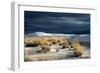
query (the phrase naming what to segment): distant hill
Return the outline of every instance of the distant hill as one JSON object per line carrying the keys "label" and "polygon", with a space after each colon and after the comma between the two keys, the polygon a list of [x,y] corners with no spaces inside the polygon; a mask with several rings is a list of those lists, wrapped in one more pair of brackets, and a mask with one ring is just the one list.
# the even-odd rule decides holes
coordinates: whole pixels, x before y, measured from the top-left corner
{"label": "distant hill", "polygon": [[67,34],[69,35],[65,34],[63,34],[57,33],[59,34],[54,33],[50,33],[40,32],[33,32],[35,33],[25,34],[25,37],[29,37],[36,36],[62,36],[66,37],[75,36],[75,34]]}
{"label": "distant hill", "polygon": [[33,32],[35,33],[25,34],[24,38],[25,36],[25,38],[28,37],[50,37],[54,36],[67,37],[67,39],[74,39],[74,38],[80,41],[85,42],[90,42],[90,34],[62,34],[58,33],[60,34],[55,33],[51,33],[39,32]]}

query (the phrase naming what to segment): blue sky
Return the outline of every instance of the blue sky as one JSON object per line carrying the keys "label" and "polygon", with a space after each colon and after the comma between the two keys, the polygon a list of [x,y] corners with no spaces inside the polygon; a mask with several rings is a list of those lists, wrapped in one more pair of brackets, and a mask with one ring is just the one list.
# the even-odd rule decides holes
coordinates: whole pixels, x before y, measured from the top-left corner
{"label": "blue sky", "polygon": [[24,26],[25,30],[24,28],[25,34],[27,34],[36,32],[40,32],[53,33],[57,33],[72,34],[90,34],[90,14],[86,14],[72,13],[66,13],[50,12],[43,12],[29,11],[25,11],[24,14]]}

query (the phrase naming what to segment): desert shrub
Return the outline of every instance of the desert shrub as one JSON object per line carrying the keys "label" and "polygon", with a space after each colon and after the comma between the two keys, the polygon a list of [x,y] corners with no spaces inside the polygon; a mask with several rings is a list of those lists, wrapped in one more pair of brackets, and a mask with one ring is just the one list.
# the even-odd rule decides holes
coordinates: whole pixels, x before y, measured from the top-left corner
{"label": "desert shrub", "polygon": [[64,44],[62,45],[62,49],[67,48],[67,46],[68,45]]}
{"label": "desert shrub", "polygon": [[69,48],[69,44],[68,44],[67,40],[63,40],[58,44],[63,47],[62,48],[62,49],[67,48]]}
{"label": "desert shrub", "polygon": [[45,39],[41,39],[40,41],[39,39],[39,43],[42,47],[42,45],[48,45],[48,41]]}
{"label": "desert shrub", "polygon": [[56,41],[59,43],[62,41],[58,40]]}
{"label": "desert shrub", "polygon": [[57,42],[56,41],[52,41],[52,44],[57,44]]}
{"label": "desert shrub", "polygon": [[73,48],[74,54],[74,55],[78,57],[79,56],[81,56],[83,52],[81,48],[81,46],[78,40],[74,39],[76,40],[73,40],[71,44],[71,48]]}
{"label": "desert shrub", "polygon": [[45,53],[49,51],[50,50],[48,46],[44,45],[41,46],[42,50],[41,51]]}
{"label": "desert shrub", "polygon": [[25,47],[34,47],[33,43],[29,43],[25,45],[27,46]]}
{"label": "desert shrub", "polygon": [[26,46],[27,47],[36,47],[40,45],[38,44],[40,44],[38,40],[34,40],[32,41],[27,43]]}
{"label": "desert shrub", "polygon": [[78,49],[75,48],[74,53],[75,56],[78,57],[82,55],[82,51]]}

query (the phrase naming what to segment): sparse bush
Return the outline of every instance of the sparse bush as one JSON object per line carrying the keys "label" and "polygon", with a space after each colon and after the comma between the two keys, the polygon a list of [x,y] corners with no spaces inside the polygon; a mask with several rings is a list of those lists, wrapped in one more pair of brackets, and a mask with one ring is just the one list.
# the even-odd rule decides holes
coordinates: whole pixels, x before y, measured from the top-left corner
{"label": "sparse bush", "polygon": [[68,45],[64,44],[62,45],[62,49],[67,48],[67,46]]}
{"label": "sparse bush", "polygon": [[50,50],[48,46],[44,45],[41,46],[42,50],[41,51],[45,53],[49,51]]}
{"label": "sparse bush", "polygon": [[40,37],[36,38],[37,37],[33,38],[26,38],[25,41],[25,46],[28,47],[34,47],[41,46],[42,50],[42,51],[46,52],[50,50],[49,46],[56,45],[62,46],[62,49],[64,49],[68,47],[68,43],[66,39],[63,37],[42,37],[38,38]]}
{"label": "sparse bush", "polygon": [[82,55],[82,51],[80,50],[75,49],[74,51],[74,55],[77,57],[81,56]]}
{"label": "sparse bush", "polygon": [[26,47],[35,47],[39,46],[39,41],[37,40],[36,40],[26,43]]}
{"label": "sparse bush", "polygon": [[78,40],[74,39],[71,44],[71,49],[72,47],[75,55],[76,57],[77,55],[77,57],[82,55],[83,51],[82,52],[81,46]]}
{"label": "sparse bush", "polygon": [[52,44],[56,44],[58,43],[54,40],[53,42],[52,40]]}

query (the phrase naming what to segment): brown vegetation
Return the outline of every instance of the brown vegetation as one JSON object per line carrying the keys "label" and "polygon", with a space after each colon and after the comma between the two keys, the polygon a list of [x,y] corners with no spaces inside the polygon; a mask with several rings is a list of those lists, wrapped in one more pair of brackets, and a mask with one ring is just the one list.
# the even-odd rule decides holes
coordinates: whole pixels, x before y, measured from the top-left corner
{"label": "brown vegetation", "polygon": [[41,37],[39,38],[25,38],[25,46],[28,47],[28,46],[33,47],[40,46],[44,48],[44,46],[58,45],[63,46],[63,49],[68,47],[68,43],[66,39],[63,37],[44,37],[46,38]]}
{"label": "brown vegetation", "polygon": [[71,49],[72,47],[75,55],[76,56],[81,56],[83,52],[81,48],[80,44],[78,40],[74,39],[73,41],[72,39],[71,45]]}
{"label": "brown vegetation", "polygon": [[[68,41],[69,40],[67,40],[63,37],[37,37],[35,38],[25,38],[25,46],[28,47],[28,46],[31,47],[35,47],[40,46],[41,48],[42,49],[37,52],[41,52],[45,53],[49,51],[50,51],[50,47],[48,46],[57,45],[62,46],[62,48],[59,48],[61,49],[70,48],[74,48],[72,49],[76,57],[77,56],[78,57],[82,55],[83,52],[80,44],[78,40],[75,39],[71,40],[70,46]],[[58,53],[58,51],[60,50],[58,49],[56,49]]]}

